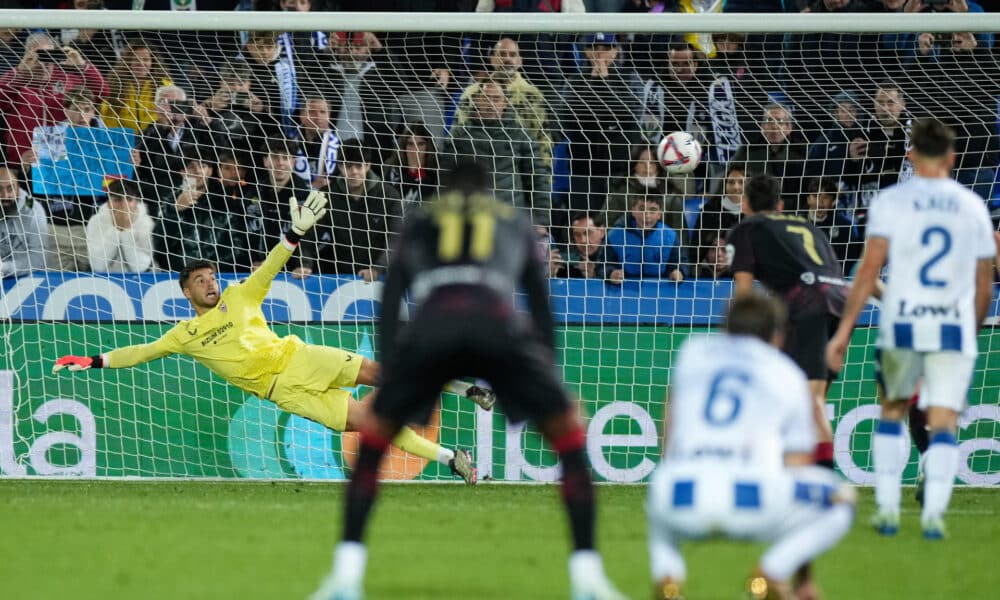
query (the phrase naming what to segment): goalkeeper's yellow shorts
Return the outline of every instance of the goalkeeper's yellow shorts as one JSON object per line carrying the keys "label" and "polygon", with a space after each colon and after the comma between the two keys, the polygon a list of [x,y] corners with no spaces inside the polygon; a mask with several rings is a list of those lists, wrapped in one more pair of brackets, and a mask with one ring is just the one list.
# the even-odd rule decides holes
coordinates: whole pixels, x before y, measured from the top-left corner
{"label": "goalkeeper's yellow shorts", "polygon": [[337,348],[313,345],[305,345],[293,354],[285,370],[277,377],[269,398],[283,410],[310,419],[336,431],[344,431],[346,427],[349,403],[353,401],[351,393],[340,388],[355,386],[363,357]]}

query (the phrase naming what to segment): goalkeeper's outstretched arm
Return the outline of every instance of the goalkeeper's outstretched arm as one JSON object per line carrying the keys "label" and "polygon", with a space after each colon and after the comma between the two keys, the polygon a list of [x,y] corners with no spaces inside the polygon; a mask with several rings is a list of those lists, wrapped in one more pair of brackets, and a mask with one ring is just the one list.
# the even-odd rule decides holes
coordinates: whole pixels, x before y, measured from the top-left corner
{"label": "goalkeeper's outstretched arm", "polygon": [[294,195],[290,199],[290,206],[291,226],[284,236],[281,242],[272,249],[264,262],[242,285],[249,292],[261,303],[264,299],[275,276],[282,270],[294,251],[302,237],[319,221],[326,215],[327,198],[322,192],[312,191],[303,204],[299,205]]}
{"label": "goalkeeper's outstretched arm", "polygon": [[125,368],[145,363],[176,353],[178,349],[172,341],[172,330],[161,338],[151,343],[130,346],[113,350],[109,352],[92,356],[84,356],[66,355],[57,359],[53,368],[53,372],[57,372],[63,369],[78,371],[93,368]]}

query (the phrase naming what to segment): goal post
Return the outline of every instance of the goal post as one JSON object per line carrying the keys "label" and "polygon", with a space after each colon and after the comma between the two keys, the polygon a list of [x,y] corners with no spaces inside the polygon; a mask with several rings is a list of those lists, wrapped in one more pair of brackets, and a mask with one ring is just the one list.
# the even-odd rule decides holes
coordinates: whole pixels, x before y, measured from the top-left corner
{"label": "goal post", "polygon": [[[998,14],[574,14],[181,12],[0,10],[9,65],[0,64],[0,96],[6,170],[0,169],[0,187],[13,176],[22,193],[4,196],[0,224],[0,477],[35,476],[340,480],[348,476],[358,442],[227,384],[189,357],[173,356],[131,368],[51,374],[52,362],[64,353],[87,356],[156,339],[193,313],[178,284],[179,268],[196,259],[215,263],[223,289],[247,277],[288,224],[287,198],[323,188],[332,200],[330,213],[275,279],[262,309],[277,334],[376,357],[376,317],[387,250],[404,212],[436,193],[439,172],[464,159],[476,159],[491,172],[496,195],[531,214],[549,265],[562,374],[586,416],[589,458],[598,481],[644,483],[657,460],[672,357],[686,337],[718,326],[733,288],[725,273],[725,232],[739,219],[744,177],[763,171],[781,177],[785,208],[821,224],[849,276],[862,251],[867,203],[878,190],[908,176],[905,152],[911,120],[933,115],[955,128],[958,139],[957,179],[980,194],[1000,223]],[[555,456],[536,433],[447,392],[429,424],[417,431],[445,446],[472,450],[481,476],[507,481],[551,481],[559,477]],[[877,309],[863,313],[843,372],[828,396],[838,469],[852,482],[872,483],[870,445],[878,413],[872,367]],[[979,338],[981,354],[959,436],[963,484],[1000,484],[1000,340],[995,300]],[[655,147],[671,131],[690,131],[705,148],[701,166],[690,175],[669,175],[658,164]],[[392,480],[451,481],[447,468],[394,452],[381,475]],[[656,223],[640,228],[635,211],[655,212]],[[905,478],[917,475],[914,452]]]}

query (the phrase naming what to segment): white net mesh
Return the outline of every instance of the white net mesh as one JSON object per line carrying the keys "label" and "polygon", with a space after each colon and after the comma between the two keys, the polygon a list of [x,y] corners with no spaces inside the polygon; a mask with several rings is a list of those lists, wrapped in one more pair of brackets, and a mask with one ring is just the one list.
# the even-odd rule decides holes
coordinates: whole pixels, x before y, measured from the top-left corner
{"label": "white net mesh", "polygon": [[[156,339],[193,312],[177,284],[177,271],[193,260],[213,262],[224,284],[236,282],[262,261],[288,225],[288,200],[322,188],[331,196],[331,213],[306,239],[273,284],[263,309],[275,332],[373,357],[373,329],[385,253],[406,209],[434,195],[440,171],[462,158],[476,158],[492,171],[496,196],[530,212],[550,259],[565,378],[589,416],[589,455],[600,480],[641,481],[653,468],[672,354],[690,331],[716,325],[732,290],[725,272],[725,233],[739,220],[744,176],[767,172],[782,178],[785,210],[801,212],[826,230],[848,275],[863,248],[866,205],[876,191],[907,176],[907,129],[912,119],[933,115],[955,128],[959,138],[957,178],[995,205],[999,71],[991,34],[719,34],[690,41],[662,20],[664,33],[440,33],[169,31],[90,29],[0,32],[0,112],[4,117],[3,218],[0,223],[5,351],[0,356],[0,472],[7,476],[62,473],[98,476],[344,478],[356,441],[227,384],[189,358],[174,356],[125,370],[50,375],[56,356],[89,355]],[[448,447],[472,448],[482,475],[508,480],[553,479],[555,458],[535,433],[511,426],[459,396],[446,393],[431,425],[420,432]],[[869,482],[871,433],[877,412],[870,362],[875,333],[867,317],[855,336],[848,367],[830,394],[838,467],[854,481]],[[960,439],[970,459],[960,476],[968,484],[1000,481],[997,339],[989,327],[979,337],[983,354]],[[700,167],[691,175],[668,177],[656,160],[655,144],[672,130],[693,132],[705,150]],[[447,467],[397,454],[384,474],[398,479],[450,479]],[[633,216],[637,199],[660,218],[643,232]]]}

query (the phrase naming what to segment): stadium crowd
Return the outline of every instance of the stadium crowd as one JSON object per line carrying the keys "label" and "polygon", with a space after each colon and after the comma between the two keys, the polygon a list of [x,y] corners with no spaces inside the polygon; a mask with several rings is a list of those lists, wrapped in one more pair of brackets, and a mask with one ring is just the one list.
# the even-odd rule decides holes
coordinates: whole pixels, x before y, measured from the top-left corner
{"label": "stadium crowd", "polygon": [[[222,270],[246,272],[257,266],[288,224],[288,200],[318,188],[328,193],[332,209],[288,266],[299,279],[320,273],[378,278],[406,210],[435,194],[439,171],[472,156],[491,169],[496,196],[530,212],[551,277],[597,278],[614,284],[637,278],[685,279],[726,277],[726,232],[741,219],[744,177],[766,172],[781,178],[784,210],[804,215],[826,230],[847,273],[862,251],[867,203],[878,190],[908,177],[908,127],[913,118],[936,116],[959,132],[957,178],[987,199],[999,222],[998,148],[1000,68],[993,34],[638,35],[625,33],[512,35],[351,32],[153,32],[78,30],[32,31],[0,29],[0,112],[6,165],[0,169],[0,261],[4,278],[42,269],[111,272],[174,270],[194,258],[215,261]],[[274,3],[197,0],[197,10],[332,10],[623,11],[641,14],[683,10],[677,2],[644,0],[535,0],[422,1],[284,0]],[[59,194],[41,181],[40,162],[59,157],[68,129],[119,128],[129,132],[125,174],[106,173],[104,194]],[[724,10],[742,12],[984,11],[974,0],[930,4],[916,0],[728,0]],[[693,174],[668,176],[656,159],[656,145],[665,133],[682,130],[695,133],[705,150],[699,167]],[[78,10],[134,7],[119,0],[44,1],[26,6]],[[145,10],[184,9],[190,2],[149,0]]]}

